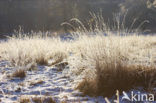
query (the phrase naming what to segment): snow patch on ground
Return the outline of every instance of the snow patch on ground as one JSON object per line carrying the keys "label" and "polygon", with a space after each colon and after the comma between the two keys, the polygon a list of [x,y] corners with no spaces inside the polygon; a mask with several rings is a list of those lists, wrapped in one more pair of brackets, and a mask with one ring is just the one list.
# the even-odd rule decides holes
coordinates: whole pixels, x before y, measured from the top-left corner
{"label": "snow patch on ground", "polygon": [[[55,67],[43,66],[37,66],[37,70],[29,71],[27,71],[27,75],[24,79],[16,78],[8,78],[8,75],[13,73],[17,68],[13,67],[10,66],[9,62],[5,61],[1,61],[0,64],[0,103],[13,103],[18,101],[20,97],[25,96],[31,97],[38,96],[42,97],[43,96],[50,96],[57,102],[55,103],[60,103],[63,101],[67,101],[67,103],[106,103],[105,99],[102,97],[93,97],[85,96],[80,92],[79,91],[74,89],[76,84],[77,80],[78,77],[71,76],[72,75],[70,72],[69,67],[64,68],[63,72],[59,70]],[[119,97],[120,103],[132,103],[129,101],[121,101],[123,96],[121,93]],[[111,99],[110,97],[109,100],[111,103],[118,98],[114,95]],[[138,90],[131,90],[135,92],[133,93],[138,93],[138,91],[142,91],[141,87],[140,89],[139,87]],[[131,91],[127,92],[128,97],[129,96],[131,95]],[[34,83],[38,81],[42,81],[41,82],[36,84]],[[139,92],[140,94],[146,92]],[[69,79],[69,75],[70,73],[70,78]],[[156,102],[151,102],[154,103]]]}
{"label": "snow patch on ground", "polygon": [[[59,103],[62,101],[66,100],[70,103],[72,102],[76,103],[80,101],[83,103],[94,103],[96,102],[101,103],[105,103],[104,100],[105,99],[101,97],[93,98],[86,96],[82,96],[82,93],[74,89],[75,83],[74,85],[73,79],[65,76],[65,72],[59,71],[58,71],[56,67],[41,66],[37,66],[38,69],[33,71],[27,71],[27,75],[24,79],[16,78],[9,79],[7,76],[7,75],[12,73],[17,69],[9,66],[10,65],[9,62],[5,61],[1,61],[0,64],[0,95],[1,103],[10,103],[17,102],[18,99],[22,96],[33,96],[37,95],[40,96],[46,95],[51,96]],[[42,81],[42,83],[33,85],[30,84],[36,81]],[[67,70],[69,68],[66,68],[66,72]]]}

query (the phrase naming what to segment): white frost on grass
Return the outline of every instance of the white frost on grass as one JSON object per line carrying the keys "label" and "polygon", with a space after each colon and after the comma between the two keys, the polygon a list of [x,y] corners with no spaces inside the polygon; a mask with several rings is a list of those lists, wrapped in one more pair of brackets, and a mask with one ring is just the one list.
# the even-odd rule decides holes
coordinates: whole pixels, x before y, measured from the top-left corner
{"label": "white frost on grass", "polygon": [[[53,67],[44,66],[40,66],[36,67],[39,69],[31,71],[27,71],[27,74],[25,78],[24,79],[16,78],[8,78],[7,75],[13,73],[15,70],[15,68],[9,67],[7,67],[8,64],[5,60],[4,62],[0,62],[0,95],[1,103],[10,103],[17,102],[20,97],[23,96],[42,96],[46,95],[50,96],[59,103],[62,101],[74,102],[75,103],[80,101],[83,103],[94,103],[97,101],[99,101],[99,103],[104,103],[104,98],[101,102],[101,98],[91,98],[86,96],[82,96],[80,92],[76,90],[74,90],[74,83],[72,79],[70,78],[65,76],[64,72],[61,71],[57,71],[57,68]],[[41,83],[32,85],[30,84],[36,81],[41,81],[39,80],[44,81]]]}

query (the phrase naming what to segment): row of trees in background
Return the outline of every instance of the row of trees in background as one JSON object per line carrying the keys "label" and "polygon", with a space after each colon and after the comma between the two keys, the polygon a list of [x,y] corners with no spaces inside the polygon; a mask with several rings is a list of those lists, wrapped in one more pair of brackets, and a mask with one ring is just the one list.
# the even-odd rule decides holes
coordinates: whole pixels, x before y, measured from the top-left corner
{"label": "row of trees in background", "polygon": [[101,9],[103,17],[107,21],[113,21],[113,14],[116,13],[120,12],[121,16],[126,14],[125,22],[126,20],[126,26],[130,26],[131,22],[136,18],[139,18],[134,26],[134,28],[138,26],[142,21],[146,20],[150,20],[148,24],[144,25],[143,29],[152,29],[153,32],[156,28],[156,0],[1,0],[0,3],[0,33],[12,33],[14,29],[18,29],[20,25],[24,30],[26,32],[30,32],[31,30],[36,31],[58,31],[62,30],[67,29],[66,27],[62,27],[60,24],[71,19],[72,18],[77,18],[84,22],[86,21],[84,20],[89,20],[90,18],[89,12],[93,12],[96,13],[100,11]]}

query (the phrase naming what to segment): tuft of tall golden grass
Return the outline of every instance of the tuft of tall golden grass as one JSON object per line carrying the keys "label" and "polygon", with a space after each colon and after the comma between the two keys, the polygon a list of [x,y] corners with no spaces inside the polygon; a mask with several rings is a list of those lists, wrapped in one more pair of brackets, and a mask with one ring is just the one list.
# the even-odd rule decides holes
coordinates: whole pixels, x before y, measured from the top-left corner
{"label": "tuft of tall golden grass", "polygon": [[72,73],[75,73],[76,75],[80,75],[82,76],[81,81],[78,81],[78,86],[75,88],[78,89],[87,95],[96,96],[100,95],[107,96],[111,96],[116,93],[115,92],[116,90],[123,91],[134,89],[138,87],[142,87],[146,90],[148,90],[148,91],[156,86],[155,81],[156,79],[154,79],[156,75],[156,55],[154,51],[156,50],[156,46],[152,46],[155,41],[155,39],[154,41],[155,36],[123,36],[125,37],[119,36],[120,37],[116,36],[105,37],[101,36],[89,37],[85,36],[74,45],[79,44],[83,44],[76,54],[80,54],[69,62],[69,64],[73,66]]}
{"label": "tuft of tall golden grass", "polygon": [[48,64],[48,60],[55,58],[56,61],[60,61],[64,60],[61,58],[65,58],[67,54],[68,44],[65,41],[63,44],[59,38],[41,38],[34,36],[36,37],[31,38],[27,37],[20,38],[22,39],[16,38],[12,38],[10,39],[6,42],[2,42],[1,44],[1,48],[0,52],[3,59],[5,60],[9,60],[12,64],[14,66],[24,66],[29,65],[27,64],[34,62],[32,63],[37,63],[42,65],[44,64]]}

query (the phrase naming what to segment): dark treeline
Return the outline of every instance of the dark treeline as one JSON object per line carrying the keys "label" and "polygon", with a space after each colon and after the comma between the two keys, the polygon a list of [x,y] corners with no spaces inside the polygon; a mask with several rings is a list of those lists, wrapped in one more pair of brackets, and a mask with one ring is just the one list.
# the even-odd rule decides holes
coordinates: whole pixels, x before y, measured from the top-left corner
{"label": "dark treeline", "polygon": [[145,20],[149,20],[150,22],[149,23],[144,25],[142,29],[150,29],[154,32],[156,32],[156,0],[0,0],[0,34],[11,33],[16,29],[17,30],[20,25],[25,32],[30,32],[31,30],[36,31],[61,31],[66,30],[66,27],[62,27],[60,24],[71,19],[72,18],[77,18],[85,22],[85,20],[89,20],[90,18],[89,12],[91,12],[98,13],[101,9],[104,19],[106,20],[113,21],[113,14],[120,12],[123,16],[127,11],[126,22],[126,26],[129,26],[134,19],[134,18],[138,18],[138,20],[135,24],[134,27],[135,27],[143,21]]}

